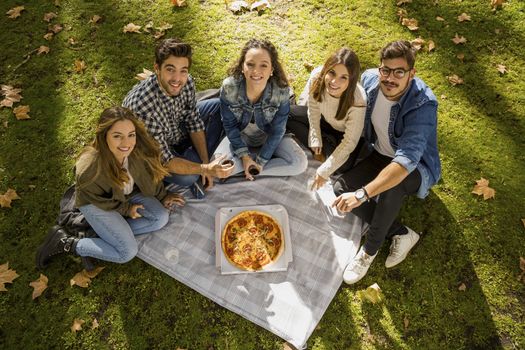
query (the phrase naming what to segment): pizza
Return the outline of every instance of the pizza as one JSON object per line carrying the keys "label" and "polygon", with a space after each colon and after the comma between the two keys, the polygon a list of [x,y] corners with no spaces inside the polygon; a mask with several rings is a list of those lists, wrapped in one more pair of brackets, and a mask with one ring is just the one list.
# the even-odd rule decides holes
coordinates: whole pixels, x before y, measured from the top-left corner
{"label": "pizza", "polygon": [[284,245],[283,232],[278,222],[270,215],[260,211],[248,210],[239,213],[228,221],[223,229],[222,236],[222,248],[225,256],[231,264],[243,270],[254,271],[260,270],[265,266],[277,260],[284,249]]}

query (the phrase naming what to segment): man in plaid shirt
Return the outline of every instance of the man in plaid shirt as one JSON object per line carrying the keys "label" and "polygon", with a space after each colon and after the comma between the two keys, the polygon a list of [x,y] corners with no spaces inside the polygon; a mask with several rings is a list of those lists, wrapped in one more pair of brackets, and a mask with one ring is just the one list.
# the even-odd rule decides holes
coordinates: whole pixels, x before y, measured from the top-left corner
{"label": "man in plaid shirt", "polygon": [[165,178],[166,182],[173,183],[184,186],[198,186],[199,174],[206,189],[213,186],[213,177],[224,178],[230,176],[234,166],[220,165],[222,157],[210,162],[209,158],[219,143],[222,132],[222,126],[219,107],[220,103],[218,98],[210,99],[197,103],[195,95],[195,83],[189,72],[191,61],[192,51],[191,46],[176,39],[165,39],[159,43],[155,51],[155,73],[132,88],[123,101],[123,106],[131,109],[144,123],[148,131],[159,143],[162,154],[162,160],[172,175]]}

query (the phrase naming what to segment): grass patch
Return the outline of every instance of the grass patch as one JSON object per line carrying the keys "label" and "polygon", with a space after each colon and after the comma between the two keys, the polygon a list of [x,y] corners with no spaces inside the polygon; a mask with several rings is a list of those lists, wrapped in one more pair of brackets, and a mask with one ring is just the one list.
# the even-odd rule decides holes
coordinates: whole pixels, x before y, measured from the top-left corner
{"label": "grass patch", "polygon": [[[280,349],[283,340],[221,307],[138,259],[123,266],[109,264],[88,289],[69,288],[69,279],[81,267],[74,258],[62,258],[45,271],[51,283],[42,296],[32,302],[29,282],[39,277],[34,265],[34,252],[54,220],[62,192],[72,181],[72,168],[76,155],[92,138],[95,120],[104,108],[119,103],[135,82],[134,75],[152,66],[155,41],[151,34],[123,34],[122,29],[129,21],[139,25],[170,23],[174,26],[167,34],[186,40],[195,47],[193,73],[199,89],[218,87],[246,39],[263,36],[275,42],[296,91],[300,93],[309,75],[303,64],[321,65],[328,53],[345,44],[358,52],[363,68],[376,67],[379,49],[390,40],[420,37],[436,42],[435,51],[419,53],[415,68],[439,99],[439,143],[443,164],[443,179],[426,200],[410,199],[402,210],[402,221],[424,235],[410,257],[398,267],[387,270],[382,264],[389,250],[384,246],[365,279],[356,286],[342,286],[308,343],[311,349],[464,349],[525,348],[525,285],[518,281],[520,256],[525,256],[525,230],[519,219],[525,218],[525,94],[525,48],[525,2],[509,0],[502,10],[491,12],[489,0],[414,0],[403,8],[420,23],[416,34],[399,24],[394,1],[350,0],[274,1],[271,11],[232,15],[220,0],[204,1],[189,0],[188,8],[174,9],[168,0],[87,1],[62,0],[57,8],[52,1],[30,1],[21,16],[13,21],[3,14],[21,3],[9,0],[0,3],[0,83],[23,88],[23,104],[31,105],[30,121],[16,121],[9,108],[0,109],[0,194],[13,187],[21,197],[10,209],[0,208],[0,264],[7,261],[21,276],[0,295],[0,349],[32,348],[137,349]],[[366,304],[356,297],[356,292],[377,281],[387,300],[381,305]],[[475,181],[484,176],[496,190],[496,198],[485,202],[470,193]],[[48,26],[42,19],[46,12],[58,13],[52,23],[61,23],[65,28],[49,42],[43,38]],[[22,65],[25,55],[42,45],[50,46],[50,54],[32,57]],[[74,335],[69,329],[75,317],[87,320],[83,330]],[[466,84],[452,87],[445,78],[455,73],[464,79]],[[83,59],[88,67],[82,75],[74,72],[73,61]],[[457,34],[467,37],[467,44],[457,46],[450,40]],[[456,18],[464,11],[472,17],[470,22],[459,23]],[[509,72],[501,76],[495,65],[504,63]],[[87,23],[94,14],[104,17],[99,24]],[[97,329],[90,329],[94,318],[101,324]],[[465,54],[464,63],[455,57],[460,53]],[[463,282],[467,288],[464,292],[457,289]]]}

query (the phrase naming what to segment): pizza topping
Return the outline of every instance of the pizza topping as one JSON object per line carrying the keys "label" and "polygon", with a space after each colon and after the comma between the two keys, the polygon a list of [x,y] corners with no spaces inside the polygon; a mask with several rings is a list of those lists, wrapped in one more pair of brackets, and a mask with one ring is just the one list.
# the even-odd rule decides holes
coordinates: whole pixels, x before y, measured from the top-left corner
{"label": "pizza topping", "polygon": [[245,270],[260,270],[266,265],[278,259],[283,250],[282,232],[280,226],[272,217],[265,213],[254,211],[246,211],[238,214],[227,222],[223,230],[222,246],[226,257],[233,265]]}

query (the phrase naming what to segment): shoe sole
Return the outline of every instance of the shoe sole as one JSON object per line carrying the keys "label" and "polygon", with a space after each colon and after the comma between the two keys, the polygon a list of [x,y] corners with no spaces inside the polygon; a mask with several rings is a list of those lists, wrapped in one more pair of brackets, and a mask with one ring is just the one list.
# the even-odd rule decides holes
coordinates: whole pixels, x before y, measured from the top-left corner
{"label": "shoe sole", "polygon": [[42,269],[46,267],[48,265],[43,263],[41,259],[42,257],[42,253],[44,249],[50,242],[58,230],[59,228],[54,229],[56,228],[53,227],[47,235],[45,240],[44,243],[40,245],[37,251],[36,260],[36,265],[38,269]]}
{"label": "shoe sole", "polygon": [[413,244],[408,250],[401,260],[392,265],[387,266],[386,261],[385,262],[385,266],[386,268],[390,268],[394,267],[398,265],[405,260],[408,255],[410,252],[414,247],[416,245],[420,238],[420,235],[416,233],[417,237],[417,238]]}

